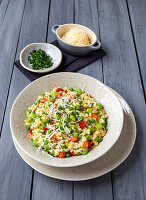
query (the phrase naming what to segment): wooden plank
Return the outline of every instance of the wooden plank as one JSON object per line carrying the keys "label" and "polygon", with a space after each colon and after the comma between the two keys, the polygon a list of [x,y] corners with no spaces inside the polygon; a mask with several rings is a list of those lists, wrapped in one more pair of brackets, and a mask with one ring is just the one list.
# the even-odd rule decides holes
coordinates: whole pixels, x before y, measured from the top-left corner
{"label": "wooden plank", "polygon": [[[81,182],[75,182],[74,185],[74,199],[76,200],[80,200],[85,199],[83,200],[90,199],[90,200],[97,199],[100,195],[100,199],[112,199],[113,197],[112,192],[112,188],[111,175],[109,172],[108,174],[101,177],[89,181]],[[79,0],[81,1],[76,0],[75,3],[75,23],[83,24],[84,25],[90,28],[99,36],[98,11],[97,13],[97,4],[96,0],[89,1],[87,0]],[[79,71],[80,72],[94,77],[102,81],[103,81],[102,68],[102,64],[101,60],[100,60],[96,62]]]}
{"label": "wooden plank", "polygon": [[[71,200],[72,198],[72,182],[69,182],[58,180],[53,179],[45,176],[35,171],[34,173],[33,190],[32,195],[32,199],[36,200],[45,199],[51,198],[51,200],[61,200],[59,199],[67,200]],[[50,42],[56,39],[56,36],[52,33],[51,29],[52,25],[56,24],[60,24],[73,22],[73,1],[63,0],[53,0],[52,2],[51,0],[50,11],[49,19],[48,32],[48,42]],[[57,13],[57,17],[56,15]]]}
{"label": "wooden plank", "polygon": [[98,6],[100,26],[101,39],[103,44],[105,48],[108,53],[106,57],[103,58],[103,65],[104,79],[105,83],[114,89],[122,95],[126,100],[129,104],[133,110],[136,118],[137,124],[137,138],[135,146],[132,152],[129,157],[124,163],[114,170],[113,175],[114,179],[113,183],[114,199],[145,199],[146,194],[145,193],[144,188],[146,184],[146,160],[145,156],[146,146],[146,137],[145,132],[146,128],[145,117],[146,119],[145,105],[143,93],[138,67],[130,25],[128,14],[127,10],[126,1],[118,1],[110,0],[108,1],[98,0]]}
{"label": "wooden plank", "polygon": [[35,171],[34,176],[33,193],[32,199],[35,200],[45,199],[58,200],[62,199],[63,200],[71,200],[72,198],[72,182],[58,180],[56,179],[50,178],[39,173],[36,173]]}
{"label": "wooden plank", "polygon": [[135,42],[137,53],[139,60],[139,61],[141,72],[143,79],[145,90],[146,88],[146,58],[145,54],[146,50],[146,44],[145,40],[146,36],[146,29],[145,25],[146,19],[146,1],[144,0],[138,0],[140,1],[132,0],[128,0],[128,5],[130,17],[131,19],[132,27],[134,35]]}
{"label": "wooden plank", "polygon": [[0,2],[0,27],[2,27],[2,24],[7,11],[8,6],[9,2],[9,0],[5,0],[5,1]]}
{"label": "wooden plank", "polygon": [[[7,106],[2,132],[2,136],[0,142],[0,178],[0,199],[4,200],[5,199],[18,199],[27,200],[30,198],[31,194],[32,169],[26,164],[24,162],[16,152],[12,141],[11,134],[9,126],[9,118],[10,110],[15,98],[19,93],[26,85],[30,83],[30,82],[15,66],[13,73]],[[29,43],[39,41],[45,42],[47,29],[47,22],[49,2],[48,0],[41,1],[41,10],[40,7],[40,1],[38,0],[33,1],[27,0],[26,2],[25,9],[22,26],[21,30],[19,44],[18,43],[17,59],[19,56],[19,54],[22,48]],[[4,83],[3,86],[4,88]]]}
{"label": "wooden plank", "polygon": [[[13,65],[15,55],[16,51],[19,34],[21,23],[24,8],[25,0],[20,1],[18,0],[13,0],[12,2],[11,0],[8,6],[7,11],[4,18],[2,26],[0,30],[0,47],[1,45],[0,52],[0,65],[1,69],[0,78],[0,128],[1,126],[3,121],[3,117],[5,108],[6,101],[9,88],[9,84],[10,82]],[[17,10],[16,8],[17,6]]]}
{"label": "wooden plank", "polygon": [[15,84],[12,85],[10,92],[7,109],[6,110],[5,119],[3,127],[2,134],[0,141],[0,193],[0,199],[3,200],[15,199],[28,200],[30,195],[31,180],[32,174],[32,169],[27,165],[25,163],[20,157],[16,151],[12,141],[11,133],[9,123],[9,117],[12,104],[14,100],[19,93],[24,87],[24,85],[28,84],[28,80],[23,79],[23,83],[22,81],[22,77],[20,72],[18,72],[18,73],[14,75],[13,79],[17,85],[20,85],[17,88]]}

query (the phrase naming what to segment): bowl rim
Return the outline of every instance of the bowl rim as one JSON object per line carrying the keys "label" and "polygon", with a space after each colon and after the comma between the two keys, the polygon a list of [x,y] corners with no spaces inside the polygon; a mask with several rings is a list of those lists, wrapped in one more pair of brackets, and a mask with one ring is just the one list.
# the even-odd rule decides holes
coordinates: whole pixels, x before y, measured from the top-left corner
{"label": "bowl rim", "polygon": [[[64,24],[59,26],[56,31],[56,35],[58,39],[62,41],[64,43],[72,47],[74,47],[83,48],[93,46],[97,41],[98,43],[97,37],[94,31],[93,31],[89,28],[85,26],[80,24],[68,23],[69,24]],[[58,30],[64,26],[68,26],[66,25],[73,25],[74,26],[75,25],[83,27],[87,29],[91,32],[92,32],[95,37],[95,41],[90,44],[91,45],[80,46],[76,45],[72,45],[68,43],[61,39],[61,38],[58,34]]]}
{"label": "bowl rim", "polygon": [[[56,69],[61,63],[62,61],[62,54],[61,50],[54,45],[49,43],[31,43],[29,44],[22,49],[20,53],[20,63],[22,66],[23,67],[28,70],[35,73],[46,73]],[[23,54],[26,50],[28,48],[31,46],[35,46],[33,45],[43,45],[50,46],[58,51],[57,53],[59,58],[60,58],[58,63],[57,63],[49,68],[45,70],[35,70],[28,67],[24,64],[22,60]]]}
{"label": "bowl rim", "polygon": [[[57,73],[53,73],[39,78],[29,84],[19,93],[14,102],[11,108],[10,117],[10,127],[12,135],[12,136],[15,140],[18,146],[29,156],[39,162],[50,166],[57,167],[74,167],[83,165],[91,162],[99,158],[108,152],[114,145],[118,140],[121,134],[123,126],[124,120],[124,115],[122,107],[120,102],[116,95],[108,88],[101,82],[95,78],[91,77],[91,76],[79,73],[67,72],[61,72]],[[93,157],[87,160],[84,160],[84,162],[78,164],[77,162],[74,164],[67,164],[65,165],[58,162],[57,165],[52,163],[50,164],[47,163],[41,160],[40,160],[32,155],[21,146],[17,140],[17,139],[14,134],[12,123],[12,116],[14,111],[14,107],[22,93],[32,84],[35,84],[35,82],[40,81],[38,80],[45,78],[43,77],[47,77],[55,75],[56,74],[75,74],[82,75],[88,78],[88,77],[91,78],[95,79],[98,83],[99,84],[103,86],[105,90],[106,90],[112,94],[115,98],[120,107],[121,117],[121,121],[119,130],[117,136],[116,140],[112,143],[112,145],[108,147],[106,151],[104,151],[104,153],[98,156]],[[56,159],[56,158],[54,156],[53,158]],[[57,159],[61,159],[62,158],[57,158]]]}

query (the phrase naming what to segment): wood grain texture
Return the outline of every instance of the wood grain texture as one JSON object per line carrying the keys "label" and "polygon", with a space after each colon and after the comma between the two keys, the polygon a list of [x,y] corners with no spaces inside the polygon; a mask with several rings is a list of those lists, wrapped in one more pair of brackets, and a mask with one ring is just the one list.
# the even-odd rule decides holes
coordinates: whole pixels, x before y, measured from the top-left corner
{"label": "wood grain texture", "polygon": [[58,180],[56,179],[50,178],[39,173],[38,174],[35,170],[34,176],[33,189],[33,194],[32,199],[35,200],[45,199],[58,200],[62,199],[63,200],[72,200],[72,182]]}
{"label": "wood grain texture", "polygon": [[[63,181],[55,179],[50,178],[43,175],[35,171],[34,172],[33,190],[32,193],[32,199],[37,200],[43,199],[60,200],[60,199],[67,200],[71,200],[72,198],[72,182]],[[49,43],[50,42],[56,39],[56,36],[52,33],[51,29],[52,25],[56,24],[60,24],[73,22],[73,1],[63,0],[55,0],[51,1],[49,18],[48,31],[48,35],[47,39]]]}
{"label": "wood grain texture", "polygon": [[19,33],[20,30],[23,13],[24,8],[25,0],[20,0],[22,1],[16,0],[14,0],[9,3],[0,31],[0,42],[1,46],[0,51],[0,65],[1,69],[0,78],[0,126],[1,128],[5,108],[7,96],[9,88],[9,85],[11,77],[14,60],[18,41]]}
{"label": "wood grain texture", "polygon": [[145,40],[146,36],[146,1],[144,0],[138,0],[140,1],[133,0],[129,0],[127,1],[128,3],[129,11],[132,24],[132,27],[134,35],[135,42],[137,50],[141,72],[143,79],[145,89],[146,91],[146,58],[145,54],[146,50],[146,44]]}
{"label": "wood grain texture", "polygon": [[[102,177],[87,181],[83,182],[75,182],[74,185],[74,200],[80,200],[84,199],[85,200],[89,199],[92,200],[96,199],[100,194],[100,200],[109,199],[109,200],[113,198],[112,192],[112,188],[111,175],[109,172],[107,175],[102,176]],[[83,24],[84,25],[90,28],[99,36],[98,11],[97,13],[97,4],[96,0],[89,1],[87,0],[79,0],[81,1],[76,0],[75,3],[75,23]],[[99,60],[85,68],[79,71],[80,72],[91,76],[103,81],[102,68],[102,64],[101,60]]]}
{"label": "wood grain texture", "polygon": [[[9,122],[10,113],[11,107],[16,97],[19,93],[24,87],[24,85],[28,84],[28,80],[25,79],[17,69],[17,74],[15,73],[13,77],[13,83],[10,92],[7,109],[6,110],[5,118],[3,126],[2,135],[0,141],[0,199],[3,200],[11,200],[15,199],[24,200],[28,200],[30,195],[31,181],[32,173],[32,169],[27,165],[25,163],[20,157],[16,151],[12,140]],[[22,83],[22,79],[23,77],[23,81]]]}
{"label": "wood grain texture", "polygon": [[9,0],[5,0],[5,1],[0,2],[0,27],[2,27],[2,24],[4,20],[7,10],[9,4]]}
{"label": "wood grain texture", "polygon": [[[2,132],[2,136],[0,142],[0,173],[0,200],[18,199],[27,200],[30,198],[32,175],[32,170],[19,156],[15,149],[12,141],[11,134],[9,126],[9,118],[10,110],[15,98],[24,87],[31,82],[14,66],[12,81],[11,82],[11,87],[8,100],[5,118],[3,127]],[[40,1],[38,0],[33,1],[27,0],[26,2],[20,36],[17,53],[17,59],[19,56],[19,54],[22,48],[26,45],[33,42],[45,42],[46,38],[47,24],[48,13],[49,1],[45,0],[41,1],[41,10],[40,7]],[[42,16],[40,17],[38,16],[38,12]],[[13,28],[15,29],[15,25]]]}
{"label": "wood grain texture", "polygon": [[133,199],[138,199],[142,200],[145,199],[145,193],[144,188],[146,184],[146,160],[145,156],[146,148],[146,137],[145,132],[146,128],[145,117],[146,119],[145,105],[142,86],[141,83],[138,66],[132,36],[128,14],[127,10],[126,1],[121,1],[111,0],[107,1],[103,0],[98,0],[98,6],[100,26],[101,40],[107,52],[107,56],[103,57],[103,67],[104,79],[105,83],[114,89],[118,92],[124,97],[131,107],[135,115],[137,124],[137,138],[135,146],[133,151],[125,162],[116,169],[114,170],[113,175],[114,180],[113,183],[114,199],[124,199],[128,200]]}

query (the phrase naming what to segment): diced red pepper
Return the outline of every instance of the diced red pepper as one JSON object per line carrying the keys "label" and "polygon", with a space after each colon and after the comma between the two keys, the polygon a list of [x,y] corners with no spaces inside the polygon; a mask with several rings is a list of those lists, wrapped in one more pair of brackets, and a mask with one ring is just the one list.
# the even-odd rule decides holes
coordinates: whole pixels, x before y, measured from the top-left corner
{"label": "diced red pepper", "polygon": [[56,96],[57,98],[61,98],[62,94],[61,92],[58,92]]}
{"label": "diced red pepper", "polygon": [[85,141],[83,146],[85,147],[83,148],[87,148],[91,149],[92,145],[92,142]]}
{"label": "diced red pepper", "polygon": [[53,119],[51,122],[51,125],[55,124],[54,123]]}
{"label": "diced red pepper", "polygon": [[88,142],[88,148],[91,149],[92,147],[92,142]]}
{"label": "diced red pepper", "polygon": [[65,158],[66,153],[64,152],[60,152],[59,154],[59,158]]}
{"label": "diced red pepper", "polygon": [[40,101],[37,105],[38,109],[39,107],[40,102],[41,103]]}
{"label": "diced red pepper", "polygon": [[32,135],[33,133],[31,132],[33,131],[29,129],[29,134]]}
{"label": "diced red pepper", "polygon": [[53,134],[51,138],[53,140],[57,140],[57,138],[56,134]]}
{"label": "diced red pepper", "polygon": [[97,113],[93,113],[92,116],[92,118],[97,119],[98,119],[98,117]]}
{"label": "diced red pepper", "polygon": [[53,99],[53,103],[57,100]]}
{"label": "diced red pepper", "polygon": [[44,96],[41,100],[41,103],[45,103],[48,99],[45,97]]}
{"label": "diced red pepper", "polygon": [[87,148],[88,147],[88,143],[90,142],[86,141],[85,141],[83,146],[85,147],[83,148]]}
{"label": "diced red pepper", "polygon": [[87,94],[87,96],[91,98],[92,97],[91,94]]}
{"label": "diced red pepper", "polygon": [[67,90],[64,90],[65,93],[67,93]]}
{"label": "diced red pepper", "polygon": [[72,136],[70,141],[73,142],[77,142],[79,139],[76,137]]}
{"label": "diced red pepper", "polygon": [[81,108],[82,111],[86,111],[86,109],[85,108]]}
{"label": "diced red pepper", "polygon": [[46,127],[41,128],[45,131],[47,131],[49,129]]}
{"label": "diced red pepper", "polygon": [[69,152],[70,155],[73,156],[75,155],[74,152]]}
{"label": "diced red pepper", "polygon": [[86,122],[83,121],[79,122],[79,125],[82,130],[85,126],[85,123]]}
{"label": "diced red pepper", "polygon": [[56,91],[57,92],[63,91],[61,92],[65,91],[61,88],[57,88]]}

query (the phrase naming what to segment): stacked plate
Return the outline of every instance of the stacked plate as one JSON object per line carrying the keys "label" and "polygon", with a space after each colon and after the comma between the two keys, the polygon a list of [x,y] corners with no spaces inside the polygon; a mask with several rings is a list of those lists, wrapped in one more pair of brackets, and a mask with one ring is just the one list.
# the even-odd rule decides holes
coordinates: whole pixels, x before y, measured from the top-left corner
{"label": "stacked plate", "polygon": [[[45,76],[35,81],[30,84],[19,94],[14,103],[11,112],[10,123],[14,144],[18,152],[25,162],[33,168],[41,173],[51,177],[57,178],[59,179],[75,181],[91,179],[102,175],[110,171],[116,167],[124,161],[132,150],[135,141],[136,135],[136,126],[134,116],[129,106],[126,102],[120,95],[110,88],[109,88],[99,81],[91,77],[82,74],[74,73],[56,73],[51,75]],[[106,112],[108,116],[108,131],[104,138],[102,142],[92,150],[85,156],[75,156],[68,158],[61,159],[53,157],[46,153],[43,153],[33,146],[31,141],[26,133],[24,121],[26,117],[26,110],[42,92],[46,91],[58,86],[64,88],[62,87],[75,88],[84,88],[84,91],[91,94],[95,100],[98,99],[98,101],[102,103]]]}

